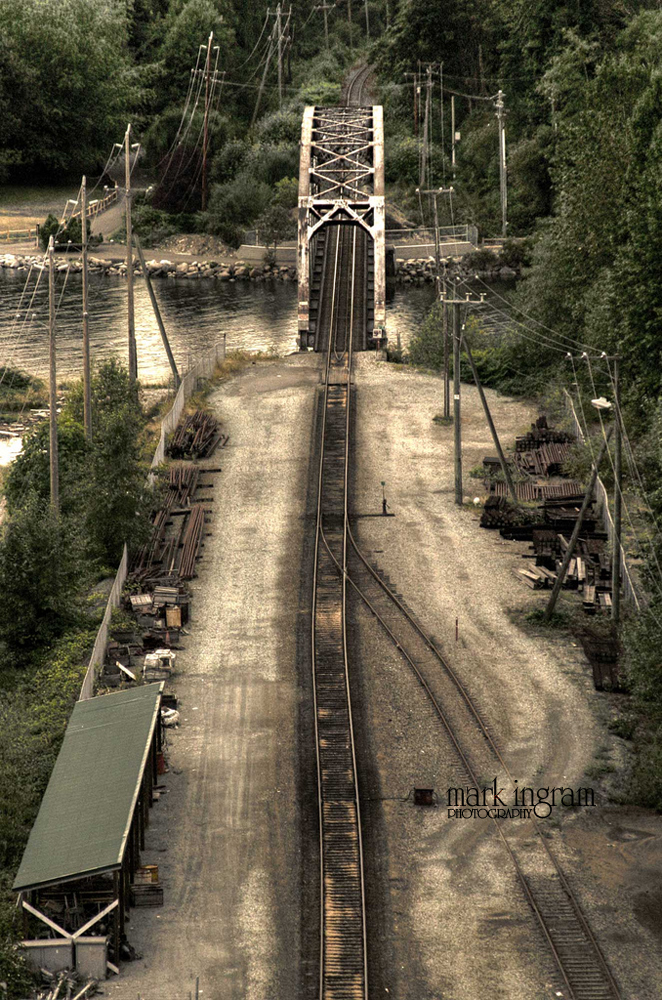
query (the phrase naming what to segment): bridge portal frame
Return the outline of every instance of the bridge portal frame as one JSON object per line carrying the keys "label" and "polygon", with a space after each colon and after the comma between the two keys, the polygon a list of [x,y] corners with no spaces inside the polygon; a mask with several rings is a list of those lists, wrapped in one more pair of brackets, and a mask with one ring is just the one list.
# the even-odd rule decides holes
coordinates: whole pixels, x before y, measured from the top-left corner
{"label": "bridge portal frame", "polygon": [[372,237],[374,253],[374,323],[372,340],[378,348],[386,344],[385,319],[386,292],[385,261],[384,133],[382,106],[332,108],[307,106],[304,111],[301,136],[298,211],[298,326],[299,346],[304,349],[308,347],[310,328],[310,244],[315,234],[325,225],[336,223],[360,225]]}

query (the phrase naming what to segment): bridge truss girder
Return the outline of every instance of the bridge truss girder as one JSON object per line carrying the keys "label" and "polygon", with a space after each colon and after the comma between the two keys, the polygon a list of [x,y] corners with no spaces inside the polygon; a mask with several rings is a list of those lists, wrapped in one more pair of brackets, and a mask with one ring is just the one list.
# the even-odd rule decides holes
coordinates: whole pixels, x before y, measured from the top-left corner
{"label": "bridge truss girder", "polygon": [[331,108],[307,107],[304,112],[300,148],[300,166],[298,212],[298,321],[299,343],[302,348],[308,345],[310,319],[311,243],[316,233],[325,225],[340,223],[362,226],[373,240],[374,260],[374,321],[373,338],[377,346],[385,345],[385,212],[384,189],[383,112],[381,105],[361,108]]}

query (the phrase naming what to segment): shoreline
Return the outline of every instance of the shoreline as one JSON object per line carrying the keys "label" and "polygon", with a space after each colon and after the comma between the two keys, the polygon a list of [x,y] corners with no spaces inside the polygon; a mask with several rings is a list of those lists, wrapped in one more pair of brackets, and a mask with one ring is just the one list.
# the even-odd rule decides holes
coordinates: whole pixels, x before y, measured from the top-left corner
{"label": "shoreline", "polygon": [[[200,260],[189,254],[170,253],[162,258],[153,258],[145,261],[148,276],[183,280],[200,279],[227,281],[247,280],[258,281],[270,280],[297,281],[297,269],[295,264],[277,264],[253,263],[240,259],[228,261]],[[477,277],[484,281],[514,281],[522,277],[522,270],[500,265],[496,258],[493,267],[479,269],[472,267],[461,257],[450,257],[440,259],[448,278],[470,279]],[[434,282],[436,278],[436,267],[434,256],[407,260],[396,258],[391,272],[386,279],[401,284],[421,285]],[[120,256],[106,246],[109,256],[100,256],[100,252],[88,255],[88,273],[125,277],[127,273],[126,254]],[[7,252],[0,255],[0,268],[21,271],[49,269],[48,259],[43,255]],[[82,259],[78,256],[67,260],[65,254],[55,258],[56,271],[82,273]],[[142,276],[142,268],[139,262],[134,260],[134,276]]]}

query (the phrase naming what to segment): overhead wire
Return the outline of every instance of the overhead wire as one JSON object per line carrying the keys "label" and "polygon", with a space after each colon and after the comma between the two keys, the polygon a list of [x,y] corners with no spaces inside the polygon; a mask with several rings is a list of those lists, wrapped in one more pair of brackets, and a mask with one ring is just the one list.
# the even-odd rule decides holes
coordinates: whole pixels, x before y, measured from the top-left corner
{"label": "overhead wire", "polygon": [[178,142],[188,110],[195,83],[198,78],[198,72],[201,52],[204,46],[200,44],[195,67],[191,69],[188,89],[182,114],[177,132],[168,150],[161,159],[157,165],[157,170],[161,166],[167,157],[171,156]]}
{"label": "overhead wire", "polygon": [[[645,548],[641,542],[641,537],[634,524],[632,516],[625,498],[621,489],[621,501],[628,523],[640,549],[644,552]],[[662,596],[662,568],[659,561],[654,543],[650,538],[646,538],[647,542],[650,548],[651,554],[660,578],[660,582],[655,581],[655,585]],[[584,357],[587,363],[587,367],[593,391],[595,395],[594,398],[598,398],[598,394],[590,359],[585,353]],[[601,409],[597,409],[602,437],[607,444],[608,440]],[[615,489],[619,487],[616,482],[616,471],[613,458],[610,450],[607,446],[606,450],[614,477]]]}

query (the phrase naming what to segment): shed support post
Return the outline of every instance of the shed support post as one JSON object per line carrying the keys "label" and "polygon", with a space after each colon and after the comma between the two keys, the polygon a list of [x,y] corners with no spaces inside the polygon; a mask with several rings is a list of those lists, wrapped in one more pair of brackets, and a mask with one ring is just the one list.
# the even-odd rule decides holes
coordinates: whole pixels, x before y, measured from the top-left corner
{"label": "shed support post", "polygon": [[[121,905],[115,908],[114,917],[114,931],[113,936],[115,965],[119,965],[120,957],[120,949],[121,931],[120,927],[121,919],[120,912],[122,908]],[[120,872],[116,871],[113,873],[114,885],[114,892],[115,898],[119,898],[120,886]]]}

